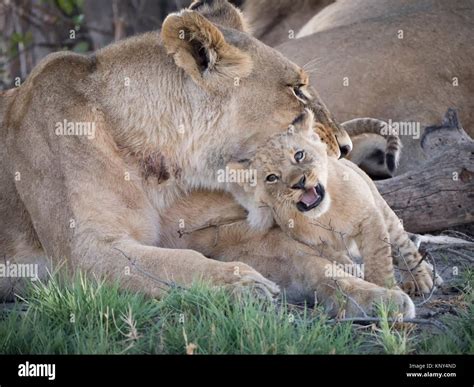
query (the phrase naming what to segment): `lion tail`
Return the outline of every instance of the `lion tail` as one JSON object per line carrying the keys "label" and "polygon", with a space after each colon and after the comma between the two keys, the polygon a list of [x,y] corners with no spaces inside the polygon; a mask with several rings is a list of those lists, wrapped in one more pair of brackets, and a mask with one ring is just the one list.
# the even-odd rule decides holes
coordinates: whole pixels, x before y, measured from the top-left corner
{"label": "lion tail", "polygon": [[384,161],[389,172],[392,176],[397,168],[399,163],[402,147],[402,143],[398,135],[390,133],[387,130],[388,124],[384,121],[373,118],[357,118],[344,122],[341,126],[347,131],[351,138],[360,135],[370,133],[382,136],[386,141],[386,145],[384,155]]}

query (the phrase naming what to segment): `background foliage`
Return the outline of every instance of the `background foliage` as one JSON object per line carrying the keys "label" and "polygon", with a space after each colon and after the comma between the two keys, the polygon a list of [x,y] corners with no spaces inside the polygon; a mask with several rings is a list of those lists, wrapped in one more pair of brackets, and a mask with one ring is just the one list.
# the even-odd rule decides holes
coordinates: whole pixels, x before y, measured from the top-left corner
{"label": "background foliage", "polygon": [[[147,31],[158,30],[167,14],[190,5],[192,0],[29,0],[0,0],[0,90],[15,86],[15,80],[24,80],[34,66],[47,54],[60,50],[70,50],[80,53],[85,53],[99,49],[114,41]],[[238,5],[242,1],[233,1]]]}

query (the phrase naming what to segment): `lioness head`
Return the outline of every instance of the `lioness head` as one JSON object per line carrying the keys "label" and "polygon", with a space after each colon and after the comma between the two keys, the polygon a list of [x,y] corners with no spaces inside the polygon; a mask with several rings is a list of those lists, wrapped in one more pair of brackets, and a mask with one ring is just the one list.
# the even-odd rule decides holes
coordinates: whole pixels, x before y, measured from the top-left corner
{"label": "lioness head", "polygon": [[241,179],[240,184],[243,190],[238,189],[234,191],[236,198],[249,212],[249,220],[252,226],[263,229],[271,225],[274,219],[280,225],[285,224],[291,219],[295,219],[295,212],[314,218],[320,216],[328,209],[330,202],[329,194],[326,189],[328,178],[328,161],[327,146],[320,139],[314,127],[314,114],[307,109],[293,121],[286,133],[274,135],[263,145],[259,147],[251,159],[229,164],[227,168],[242,171],[251,171],[255,174],[254,179]]}
{"label": "lioness head", "polygon": [[[239,10],[224,0],[194,1],[188,9],[169,15],[163,23],[161,35],[164,47],[175,63],[182,71],[187,89],[183,93],[182,99],[188,98],[188,93],[192,90],[191,110],[194,116],[200,115],[206,119],[208,126],[202,128],[203,136],[213,137],[212,145],[207,146],[207,162],[213,169],[222,168],[229,159],[250,153],[269,136],[278,132],[285,127],[305,108],[313,108],[316,119],[326,131],[337,132],[339,144],[334,151],[340,154],[351,150],[351,143],[348,135],[334,121],[315,92],[309,86],[308,75],[298,66],[273,49],[252,37],[248,32],[246,22]],[[205,109],[212,105],[219,112],[206,113]]]}

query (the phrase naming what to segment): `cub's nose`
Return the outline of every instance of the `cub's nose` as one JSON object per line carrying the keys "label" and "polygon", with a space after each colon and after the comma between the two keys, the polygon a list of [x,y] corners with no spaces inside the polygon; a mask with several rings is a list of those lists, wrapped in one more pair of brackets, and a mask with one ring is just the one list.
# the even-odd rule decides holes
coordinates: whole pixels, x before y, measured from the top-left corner
{"label": "cub's nose", "polygon": [[340,148],[341,155],[340,158],[342,158],[348,155],[351,150],[351,146],[349,145],[345,145],[341,147]]}
{"label": "cub's nose", "polygon": [[307,176],[303,175],[298,182],[291,187],[293,189],[305,189],[306,177]]}

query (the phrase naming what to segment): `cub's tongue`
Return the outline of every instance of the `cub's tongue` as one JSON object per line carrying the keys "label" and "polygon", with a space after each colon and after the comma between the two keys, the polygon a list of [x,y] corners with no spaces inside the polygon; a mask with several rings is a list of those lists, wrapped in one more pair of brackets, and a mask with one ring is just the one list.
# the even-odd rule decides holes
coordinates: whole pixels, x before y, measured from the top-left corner
{"label": "cub's tongue", "polygon": [[305,191],[300,200],[302,202],[307,206],[309,207],[310,206],[316,202],[319,196],[316,191],[315,187],[313,187]]}

